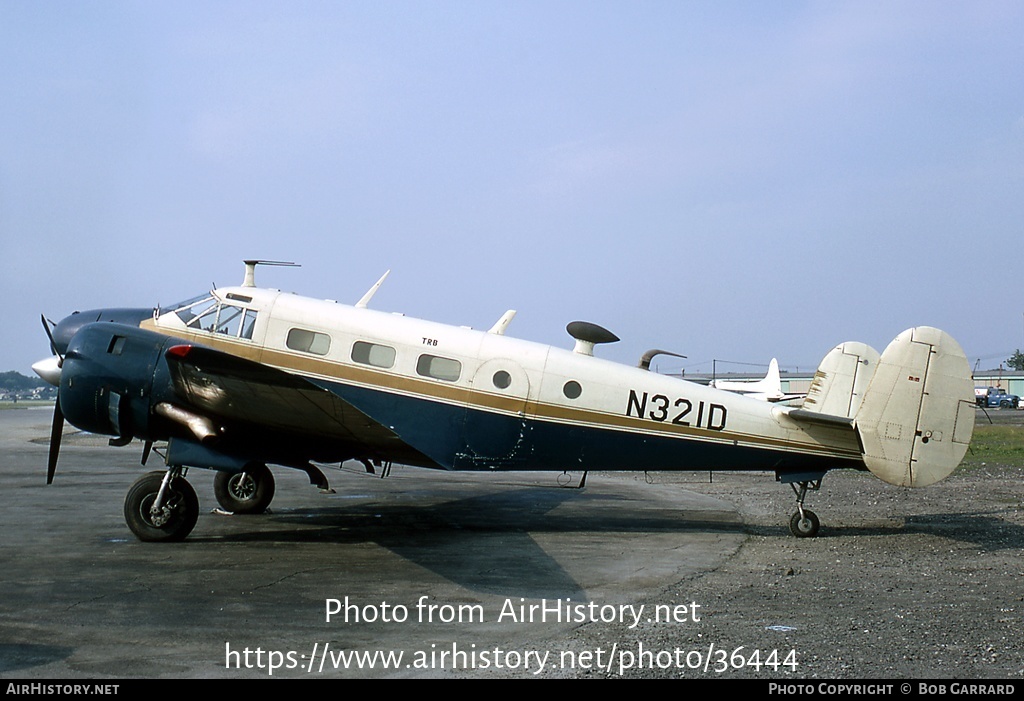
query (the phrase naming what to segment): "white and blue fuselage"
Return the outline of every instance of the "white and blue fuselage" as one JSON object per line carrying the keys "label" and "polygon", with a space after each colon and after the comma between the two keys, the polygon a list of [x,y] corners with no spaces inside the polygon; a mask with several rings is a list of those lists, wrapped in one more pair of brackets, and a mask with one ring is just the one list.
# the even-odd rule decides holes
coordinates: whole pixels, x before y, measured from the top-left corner
{"label": "white and blue fuselage", "polygon": [[509,337],[498,331],[486,332],[249,286],[217,289],[206,297],[161,310],[142,327],[295,374],[331,392],[392,431],[429,459],[429,466],[461,470],[521,469],[530,470],[770,470],[782,473],[821,472],[836,467],[864,468],[855,434],[842,428],[796,422],[788,417],[788,408],[594,357],[587,350],[568,350]]}

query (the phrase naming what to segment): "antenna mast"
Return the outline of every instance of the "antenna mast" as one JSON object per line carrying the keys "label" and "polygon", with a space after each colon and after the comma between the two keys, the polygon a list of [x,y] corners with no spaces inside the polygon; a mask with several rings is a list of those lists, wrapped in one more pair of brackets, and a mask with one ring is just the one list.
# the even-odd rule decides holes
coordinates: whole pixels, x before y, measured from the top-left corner
{"label": "antenna mast", "polygon": [[276,261],[266,260],[244,260],[245,268],[245,273],[242,285],[244,287],[255,287],[255,266],[260,265],[295,267],[302,267],[293,262]]}

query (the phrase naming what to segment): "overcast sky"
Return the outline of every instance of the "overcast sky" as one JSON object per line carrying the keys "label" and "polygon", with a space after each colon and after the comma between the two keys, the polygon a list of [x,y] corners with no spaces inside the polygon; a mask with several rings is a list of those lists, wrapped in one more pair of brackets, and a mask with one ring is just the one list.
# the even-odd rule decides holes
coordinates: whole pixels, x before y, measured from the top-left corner
{"label": "overcast sky", "polygon": [[837,342],[858,339],[881,349],[902,329],[923,324],[945,328],[961,342],[973,366],[994,367],[1024,341],[1024,2],[597,2],[442,2],[68,2],[0,0],[0,369],[25,372],[49,351],[38,314],[58,319],[77,309],[166,304],[242,280],[242,258],[290,259],[303,267],[259,269],[259,284],[353,304],[386,269],[394,270],[372,307],[486,330],[508,307],[519,310],[509,335],[571,348],[564,326],[575,318],[600,323],[624,339],[597,354],[632,364],[648,347],[688,354],[687,372],[710,371],[712,359],[766,364],[775,355],[785,369],[812,369]]}

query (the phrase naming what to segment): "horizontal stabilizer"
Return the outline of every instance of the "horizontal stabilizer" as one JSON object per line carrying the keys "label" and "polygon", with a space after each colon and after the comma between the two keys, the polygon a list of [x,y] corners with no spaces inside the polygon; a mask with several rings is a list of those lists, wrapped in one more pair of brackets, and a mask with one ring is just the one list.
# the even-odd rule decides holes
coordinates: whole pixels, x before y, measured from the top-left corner
{"label": "horizontal stabilizer", "polygon": [[854,429],[854,420],[847,417],[824,414],[817,412],[800,409],[790,409],[784,413],[788,417],[795,420],[813,424],[850,429]]}

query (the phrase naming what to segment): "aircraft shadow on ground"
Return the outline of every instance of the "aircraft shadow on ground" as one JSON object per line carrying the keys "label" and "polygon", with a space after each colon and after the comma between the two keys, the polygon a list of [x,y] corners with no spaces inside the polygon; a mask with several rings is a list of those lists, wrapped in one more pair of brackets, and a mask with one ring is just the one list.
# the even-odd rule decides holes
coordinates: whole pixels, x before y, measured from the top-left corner
{"label": "aircraft shadow on ground", "polygon": [[[888,525],[850,525],[850,520],[840,523],[823,523],[817,539],[881,536],[899,536],[916,533],[945,537],[969,544],[987,552],[994,552],[1002,550],[1019,550],[1024,548],[1024,527],[1005,520],[998,515],[1015,513],[1011,508],[995,511],[952,514],[948,513],[912,515],[891,520]],[[751,535],[763,537],[791,537],[787,525],[748,525],[746,529]]]}
{"label": "aircraft shadow on ground", "polygon": [[0,673],[10,672],[40,666],[68,658],[74,651],[73,647],[40,644],[18,643],[0,643]]}
{"label": "aircraft shadow on ground", "polygon": [[1016,509],[1006,508],[996,510],[959,513],[925,514],[907,517],[904,531],[909,532],[923,532],[942,536],[973,545],[986,552],[993,552],[1003,550],[1021,550],[1024,546],[1024,526],[1012,523],[1002,518],[1000,514],[1016,514]]}
{"label": "aircraft shadow on ground", "polygon": [[[531,487],[511,489],[423,504],[408,500],[296,509],[274,513],[267,520],[237,517],[230,531],[208,539],[194,532],[189,541],[358,544],[372,542],[448,580],[473,590],[506,593],[511,585],[524,596],[541,597],[567,596],[578,598],[584,595],[583,589],[556,559],[558,547],[575,547],[572,538],[576,533],[581,547],[594,547],[594,557],[615,559],[637,534],[726,533],[742,534],[745,526],[729,511],[707,511],[694,520],[679,511],[648,505],[639,510],[635,499],[568,489]],[[603,541],[623,540],[611,548],[588,543],[596,536]],[[550,537],[560,539],[560,545],[551,548],[540,543]]]}

